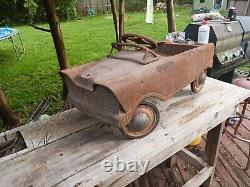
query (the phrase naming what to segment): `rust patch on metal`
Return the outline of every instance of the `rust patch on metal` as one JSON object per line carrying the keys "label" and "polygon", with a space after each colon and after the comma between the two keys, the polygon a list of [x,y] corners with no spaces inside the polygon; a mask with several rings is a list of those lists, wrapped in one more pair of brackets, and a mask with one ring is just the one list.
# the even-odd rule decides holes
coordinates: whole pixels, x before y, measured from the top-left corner
{"label": "rust patch on metal", "polygon": [[[207,69],[212,67],[213,62],[214,48],[214,44],[208,44],[200,46],[192,45],[159,42],[157,43],[151,39],[134,34],[126,34],[123,39],[123,43],[116,43],[112,44],[112,49],[108,58],[91,63],[82,65],[74,68],[61,71],[61,74],[65,81],[69,91],[68,98],[69,102],[81,110],[85,114],[98,119],[103,122],[114,125],[118,127],[123,127],[129,124],[134,116],[134,112],[140,103],[151,97],[155,97],[161,100],[165,100],[194,81],[200,79],[200,75],[204,75]],[[115,54],[112,53],[113,48],[120,49],[122,46],[122,50]]]}

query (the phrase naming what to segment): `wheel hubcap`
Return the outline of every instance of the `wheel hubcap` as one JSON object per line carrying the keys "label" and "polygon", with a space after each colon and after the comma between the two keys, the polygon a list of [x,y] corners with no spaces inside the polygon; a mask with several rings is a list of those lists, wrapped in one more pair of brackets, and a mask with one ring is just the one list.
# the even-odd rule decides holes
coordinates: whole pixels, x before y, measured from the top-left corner
{"label": "wheel hubcap", "polygon": [[128,129],[135,132],[141,132],[143,131],[152,125],[153,125],[154,121],[154,113],[151,109],[146,106],[142,105],[143,106],[138,107],[131,122],[128,126]]}

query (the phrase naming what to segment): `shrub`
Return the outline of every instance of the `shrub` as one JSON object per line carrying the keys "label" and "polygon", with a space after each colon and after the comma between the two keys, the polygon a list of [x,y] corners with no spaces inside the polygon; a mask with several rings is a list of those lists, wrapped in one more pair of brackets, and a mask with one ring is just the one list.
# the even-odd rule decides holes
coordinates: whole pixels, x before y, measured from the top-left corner
{"label": "shrub", "polygon": [[[28,22],[37,22],[44,21],[46,18],[45,10],[44,9],[44,0],[0,0],[0,20],[11,20],[17,22],[23,21]],[[57,12],[60,18],[63,19],[72,19],[76,17],[77,15],[76,10],[76,6],[77,0],[56,0],[56,6]]]}

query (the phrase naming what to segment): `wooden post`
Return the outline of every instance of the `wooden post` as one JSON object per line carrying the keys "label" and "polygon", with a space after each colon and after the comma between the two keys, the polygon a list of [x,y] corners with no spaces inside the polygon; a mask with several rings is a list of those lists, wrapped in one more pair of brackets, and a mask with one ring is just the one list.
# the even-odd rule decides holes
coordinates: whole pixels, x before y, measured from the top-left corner
{"label": "wooden post", "polygon": [[[45,8],[47,17],[50,27],[51,34],[53,39],[57,55],[58,61],[59,62],[60,70],[63,70],[69,68],[69,65],[65,48],[63,40],[63,37],[61,32],[60,25],[58,18],[56,14],[55,1],[53,0],[44,0]],[[64,99],[67,94],[67,88],[63,80],[63,98],[64,96]]]}
{"label": "wooden post", "polygon": [[115,31],[116,39],[117,43],[119,40],[118,28],[117,21],[117,13],[115,4],[114,0],[110,0],[111,5],[111,9],[113,17]]}
{"label": "wooden post", "polygon": [[167,13],[168,27],[168,31],[169,33],[174,32],[176,31],[176,27],[175,23],[174,12],[173,0],[166,0]]}
{"label": "wooden post", "polygon": [[20,123],[19,119],[14,113],[8,105],[3,91],[0,87],[0,117],[3,121],[3,122],[7,129],[11,129],[18,126]]}
{"label": "wooden post", "polygon": [[124,0],[119,0],[119,41],[122,42],[122,37],[124,33],[124,17],[125,11]]}
{"label": "wooden post", "polygon": [[213,171],[210,177],[206,180],[202,186],[204,187],[208,187],[211,185],[217,160],[218,155],[219,151],[220,143],[221,139],[221,135],[225,125],[225,123],[221,123],[221,124],[217,126],[213,129],[208,132],[206,144],[205,151],[205,156],[209,165],[213,166]]}
{"label": "wooden post", "polygon": [[91,0],[89,0],[89,8],[92,8],[92,5]]}
{"label": "wooden post", "polygon": [[250,2],[250,0],[247,0],[246,8],[245,9],[244,16],[246,16],[249,8]]}

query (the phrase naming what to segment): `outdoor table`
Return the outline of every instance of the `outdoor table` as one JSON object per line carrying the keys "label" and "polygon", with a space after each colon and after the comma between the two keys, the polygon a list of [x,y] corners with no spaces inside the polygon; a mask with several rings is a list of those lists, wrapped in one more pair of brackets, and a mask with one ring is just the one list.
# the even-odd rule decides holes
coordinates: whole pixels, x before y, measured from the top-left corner
{"label": "outdoor table", "polygon": [[[236,105],[250,96],[250,91],[236,86],[208,78],[204,87],[200,93],[195,94],[191,92],[190,87],[187,87],[165,102],[158,102],[157,106],[159,107],[161,116],[158,126],[152,133],[141,139],[125,139],[118,129],[101,123],[94,119],[84,116],[76,108],[53,116],[49,120],[35,122],[4,133],[0,134],[0,143],[3,143],[16,137],[22,135],[27,147],[19,152],[0,158],[0,186],[95,186],[115,186],[119,187],[127,185],[151,169],[168,159],[177,152],[183,158],[200,171],[197,175],[184,185],[192,187],[199,186],[204,182],[204,186],[209,186],[215,167],[223,123],[234,111]],[[206,162],[184,149],[197,135],[202,135],[208,132],[207,139],[206,151],[207,158]],[[111,166],[117,162],[126,163],[125,167],[137,162],[137,166],[134,171],[130,168],[119,172],[116,167]],[[149,164],[145,171],[138,167],[139,163]],[[104,168],[105,164],[109,168]]]}

